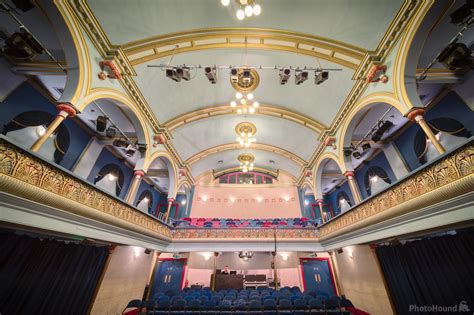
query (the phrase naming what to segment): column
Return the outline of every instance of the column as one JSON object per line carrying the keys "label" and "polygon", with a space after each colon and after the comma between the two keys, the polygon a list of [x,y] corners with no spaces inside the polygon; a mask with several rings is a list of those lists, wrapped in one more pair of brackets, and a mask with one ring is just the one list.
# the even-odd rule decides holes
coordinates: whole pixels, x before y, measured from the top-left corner
{"label": "column", "polygon": [[56,130],[61,123],[68,117],[75,117],[77,113],[76,109],[70,104],[65,103],[61,103],[56,106],[56,110],[57,108],[58,113],[54,120],[49,125],[44,134],[37,139],[30,149],[34,152],[38,152],[41,148],[41,147],[46,141]]}
{"label": "column", "polygon": [[446,151],[445,149],[436,137],[427,123],[424,118],[425,110],[420,108],[415,108],[409,112],[406,116],[406,117],[412,121],[415,121],[421,128],[424,132],[425,134],[440,154],[444,154]]}
{"label": "column", "polygon": [[125,201],[129,204],[133,205],[134,199],[135,201],[137,191],[140,184],[141,180],[145,173],[144,172],[140,170],[136,170],[134,173],[134,177],[131,184],[129,189],[125,198]]}
{"label": "column", "polygon": [[340,283],[339,276],[339,272],[337,264],[335,257],[335,253],[336,252],[332,251],[327,252],[329,253],[331,264],[333,268],[334,274],[334,279],[336,287],[336,290],[339,296],[344,294],[342,287]]}
{"label": "column", "polygon": [[174,203],[175,199],[173,198],[168,198],[168,207],[166,212],[164,221],[167,222],[168,222],[169,217],[171,208],[173,203]]}
{"label": "column", "polygon": [[276,264],[276,251],[273,251],[272,254],[272,265],[274,273],[274,289],[277,290],[278,290],[278,278]]}
{"label": "column", "polygon": [[318,203],[321,219],[323,224],[324,222],[325,224],[326,220],[323,209],[323,201],[325,200],[321,199],[317,199],[316,202]]}
{"label": "column", "polygon": [[212,279],[211,287],[212,291],[215,291],[216,283],[216,278],[217,262],[217,258],[219,254],[218,252],[214,252],[214,269]]}
{"label": "column", "polygon": [[348,181],[354,200],[356,204],[359,204],[362,200],[360,192],[357,184],[354,177],[355,175],[353,171],[346,171],[344,174],[345,177],[347,177]]}

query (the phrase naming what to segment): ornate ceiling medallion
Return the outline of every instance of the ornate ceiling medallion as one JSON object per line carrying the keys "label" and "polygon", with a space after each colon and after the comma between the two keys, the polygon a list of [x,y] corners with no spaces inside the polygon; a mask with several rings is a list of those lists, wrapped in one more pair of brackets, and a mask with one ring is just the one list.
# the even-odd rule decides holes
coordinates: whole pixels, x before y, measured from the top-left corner
{"label": "ornate ceiling medallion", "polygon": [[245,66],[240,67],[231,69],[230,81],[233,88],[237,91],[241,93],[248,93],[253,91],[259,86],[260,79],[259,75],[256,69],[250,69]]}
{"label": "ornate ceiling medallion", "polygon": [[252,154],[246,153],[242,154],[241,153],[238,157],[238,161],[240,162],[240,170],[245,173],[254,169],[254,165],[253,162],[255,159],[255,158]]}
{"label": "ornate ceiling medallion", "polygon": [[252,143],[256,142],[256,138],[252,136],[256,134],[257,129],[256,128],[252,123],[248,122],[243,122],[238,124],[235,128],[235,130],[238,136],[237,135],[236,141],[242,146],[248,148]]}

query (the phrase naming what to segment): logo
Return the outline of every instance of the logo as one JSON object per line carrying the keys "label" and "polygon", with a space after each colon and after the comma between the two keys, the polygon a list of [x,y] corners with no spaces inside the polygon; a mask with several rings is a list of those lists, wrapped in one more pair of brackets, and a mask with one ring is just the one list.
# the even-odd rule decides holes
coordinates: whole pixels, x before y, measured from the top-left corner
{"label": "logo", "polygon": [[458,310],[460,312],[468,312],[470,311],[469,306],[468,306],[466,301],[462,301],[459,303]]}
{"label": "logo", "polygon": [[415,312],[434,313],[459,312],[457,313],[466,312],[470,312],[470,310],[469,306],[466,301],[462,300],[459,304],[451,305],[452,306],[435,305],[409,305],[409,312]]}

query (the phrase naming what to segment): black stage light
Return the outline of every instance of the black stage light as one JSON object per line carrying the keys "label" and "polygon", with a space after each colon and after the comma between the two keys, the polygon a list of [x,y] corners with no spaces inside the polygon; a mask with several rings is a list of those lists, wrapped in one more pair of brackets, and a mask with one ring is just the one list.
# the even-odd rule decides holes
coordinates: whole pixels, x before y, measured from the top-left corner
{"label": "black stage light", "polygon": [[127,140],[121,139],[117,139],[113,141],[113,146],[118,147],[120,147],[127,148],[130,144]]}
{"label": "black stage light", "polygon": [[242,80],[244,84],[250,84],[252,79],[251,74],[251,70],[247,68],[248,69],[243,69],[242,74]]}
{"label": "black stage light", "polygon": [[329,76],[329,72],[325,71],[319,72],[321,71],[316,71],[315,74],[315,84],[318,85],[319,85],[327,80]]}
{"label": "black stage light", "polygon": [[342,248],[338,249],[337,248],[337,253],[340,254],[342,254],[344,252]]}
{"label": "black stage light", "polygon": [[34,8],[34,4],[29,0],[12,0],[12,2],[16,8],[20,9],[21,11],[26,12]]}
{"label": "black stage light", "polygon": [[212,84],[216,84],[217,82],[217,70],[216,66],[212,66],[214,67],[205,67],[204,71],[206,76],[208,79]]}
{"label": "black stage light", "polygon": [[230,77],[231,83],[235,83],[234,84],[238,83],[238,69],[234,68],[232,68],[230,72]]}
{"label": "black stage light", "polygon": [[118,131],[116,127],[112,126],[111,126],[109,127],[105,130],[105,132],[107,137],[115,137],[117,135]]}
{"label": "black stage light", "polygon": [[190,68],[189,68],[185,66],[181,67],[177,67],[176,71],[180,78],[185,80],[188,81],[191,79]]}
{"label": "black stage light", "polygon": [[352,152],[352,148],[344,148],[344,155],[347,157],[351,156]]}
{"label": "black stage light", "polygon": [[448,69],[452,70],[469,68],[473,68],[474,64],[474,58],[471,56],[472,52],[465,44],[461,43],[452,43],[445,48],[438,57],[438,61],[444,64]]}
{"label": "black stage light", "polygon": [[279,71],[280,80],[280,84],[283,85],[287,83],[291,75],[291,70],[288,68],[284,68]]}
{"label": "black stage light", "polygon": [[393,123],[392,122],[387,120],[388,121],[379,122],[378,129],[372,136],[371,139],[372,141],[376,142],[380,141],[386,131],[387,132],[393,125]]}
{"label": "black stage light", "polygon": [[298,85],[299,85],[308,79],[308,71],[296,70],[295,75],[295,84]]}
{"label": "black stage light", "polygon": [[176,68],[175,67],[171,67],[166,69],[166,76],[176,82],[180,82],[181,81],[181,77],[178,73]]}
{"label": "black stage light", "polygon": [[[8,56],[15,59],[26,60],[30,60],[36,56],[43,53],[44,49],[42,45],[29,33],[21,29],[20,32],[16,32],[8,38],[4,38],[6,44],[0,50],[1,54]],[[3,33],[2,38],[7,34]]]}
{"label": "black stage light", "polygon": [[465,4],[450,14],[452,24],[460,25],[464,23],[469,19],[472,14],[472,10],[474,10],[474,1],[472,0],[467,0]]}
{"label": "black stage light", "polygon": [[137,143],[136,146],[137,150],[142,153],[146,152],[147,148],[147,144],[145,144]]}
{"label": "black stage light", "polygon": [[361,153],[358,151],[354,151],[352,154],[353,157],[357,159],[360,159],[361,157]]}
{"label": "black stage light", "polygon": [[125,154],[130,157],[131,157],[135,154],[136,150],[133,146],[129,146],[126,150]]}
{"label": "black stage light", "polygon": [[370,143],[365,143],[361,145],[363,152],[365,152],[371,149],[371,147]]}
{"label": "black stage light", "polygon": [[96,120],[96,130],[99,132],[104,132],[106,130],[107,126],[107,120],[108,120],[107,116],[98,116]]}

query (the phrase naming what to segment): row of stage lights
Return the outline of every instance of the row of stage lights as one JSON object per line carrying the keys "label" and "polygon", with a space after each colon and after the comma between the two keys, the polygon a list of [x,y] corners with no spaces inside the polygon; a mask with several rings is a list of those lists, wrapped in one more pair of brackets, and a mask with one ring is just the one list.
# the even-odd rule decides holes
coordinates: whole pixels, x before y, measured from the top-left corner
{"label": "row of stage lights", "polygon": [[[283,85],[287,84],[294,70],[294,81],[297,86],[308,80],[310,72],[314,72],[314,84],[319,85],[329,79],[329,69],[325,70],[320,68],[315,68],[305,67],[302,69],[298,68],[274,66],[275,67],[259,67],[246,68],[243,72],[244,79],[247,72],[250,80],[250,69],[261,70],[279,70],[279,83]],[[176,82],[180,82],[182,80],[188,81],[192,79],[191,72],[192,69],[199,69],[203,68],[205,76],[207,77],[211,84],[216,84],[218,80],[218,69],[229,69],[229,66],[190,66],[186,65],[178,66],[156,65],[148,65],[148,67],[155,67],[166,68],[166,76],[170,79]],[[238,71],[238,67],[230,67],[230,75],[231,79],[235,76]],[[330,69],[330,71],[339,71],[342,69]]]}

